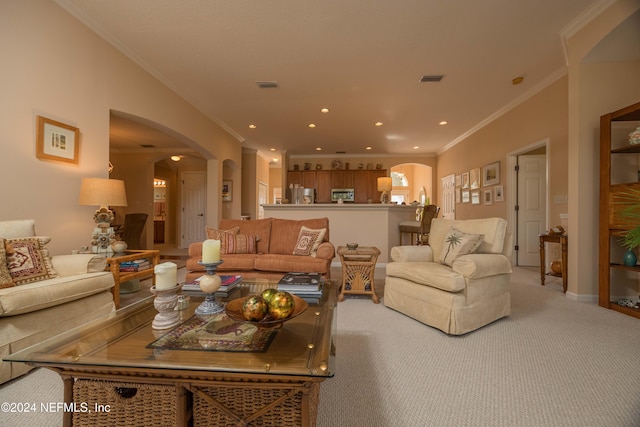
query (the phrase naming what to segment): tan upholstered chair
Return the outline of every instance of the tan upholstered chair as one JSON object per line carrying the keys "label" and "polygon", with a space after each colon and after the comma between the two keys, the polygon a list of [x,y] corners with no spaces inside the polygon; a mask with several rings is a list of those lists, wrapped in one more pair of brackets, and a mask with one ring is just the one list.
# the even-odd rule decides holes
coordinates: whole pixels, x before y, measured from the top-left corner
{"label": "tan upholstered chair", "polygon": [[[400,239],[400,245],[402,245],[402,241],[403,233],[410,233],[411,237],[411,242],[419,245],[423,244],[427,244],[429,232],[431,225],[431,220],[437,217],[441,208],[435,205],[427,205],[425,206],[421,206],[416,209],[416,221],[403,221],[399,223]],[[414,241],[414,235],[416,236]]]}

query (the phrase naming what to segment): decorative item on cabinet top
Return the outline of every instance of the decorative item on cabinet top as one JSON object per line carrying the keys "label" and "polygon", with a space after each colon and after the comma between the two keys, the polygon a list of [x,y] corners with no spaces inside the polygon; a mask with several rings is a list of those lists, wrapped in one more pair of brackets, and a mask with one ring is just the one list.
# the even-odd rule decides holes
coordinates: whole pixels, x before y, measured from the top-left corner
{"label": "decorative item on cabinet top", "polygon": [[332,169],[338,170],[343,169],[343,165],[342,161],[338,160],[334,160],[332,163]]}
{"label": "decorative item on cabinet top", "polygon": [[637,127],[637,128],[628,135],[628,141],[630,145],[636,145],[640,144],[640,126]]}

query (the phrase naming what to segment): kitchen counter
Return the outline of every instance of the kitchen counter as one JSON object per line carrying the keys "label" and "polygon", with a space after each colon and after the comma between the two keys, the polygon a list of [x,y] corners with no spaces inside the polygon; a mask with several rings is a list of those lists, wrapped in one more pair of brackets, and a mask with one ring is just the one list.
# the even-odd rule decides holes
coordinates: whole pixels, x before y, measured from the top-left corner
{"label": "kitchen counter", "polygon": [[322,217],[329,217],[330,231],[330,240],[336,247],[343,246],[347,243],[356,242],[363,246],[374,246],[380,249],[381,253],[378,259],[379,265],[388,262],[391,248],[398,245],[400,240],[399,222],[409,220],[415,220],[415,213],[417,206],[408,205],[378,204],[332,203],[334,204],[285,204],[263,205],[265,217],[288,219],[308,219]]}

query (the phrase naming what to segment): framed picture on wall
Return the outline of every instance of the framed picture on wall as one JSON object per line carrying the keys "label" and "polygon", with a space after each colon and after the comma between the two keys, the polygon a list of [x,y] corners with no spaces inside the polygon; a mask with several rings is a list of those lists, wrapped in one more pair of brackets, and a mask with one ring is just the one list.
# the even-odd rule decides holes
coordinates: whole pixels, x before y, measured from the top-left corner
{"label": "framed picture on wall", "polygon": [[485,205],[489,205],[492,204],[492,199],[493,191],[489,189],[490,190],[484,190],[484,203]]}
{"label": "framed picture on wall", "polygon": [[495,185],[500,183],[500,161],[487,165],[482,168],[482,172],[483,186],[488,186]]}
{"label": "framed picture on wall", "polygon": [[470,173],[466,172],[461,175],[462,184],[462,188],[464,189],[468,189],[469,187],[469,174]]}
{"label": "framed picture on wall", "polygon": [[232,181],[230,180],[223,180],[222,187],[222,201],[225,202],[232,202]]}
{"label": "framed picture on wall", "polygon": [[467,190],[463,191],[462,191],[461,195],[462,201],[462,203],[469,203],[470,199],[470,192]]}
{"label": "framed picture on wall", "polygon": [[471,193],[471,204],[476,205],[480,204],[480,193],[479,191],[475,191]]}
{"label": "framed picture on wall", "polygon": [[36,157],[40,159],[52,160],[74,164],[78,164],[79,142],[79,129],[41,116],[37,116],[36,143]]}
{"label": "framed picture on wall", "polygon": [[481,183],[480,176],[480,168],[475,168],[470,171],[469,181],[470,183],[470,188],[472,189],[476,189],[480,188]]}
{"label": "framed picture on wall", "polygon": [[494,198],[495,202],[502,202],[504,201],[503,186],[501,185],[497,185],[499,186],[494,187]]}

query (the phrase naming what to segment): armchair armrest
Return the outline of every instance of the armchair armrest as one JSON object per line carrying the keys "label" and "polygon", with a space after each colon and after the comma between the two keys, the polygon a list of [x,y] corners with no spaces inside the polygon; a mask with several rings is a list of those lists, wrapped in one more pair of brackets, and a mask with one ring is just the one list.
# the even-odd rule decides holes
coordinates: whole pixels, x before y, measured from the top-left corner
{"label": "armchair armrest", "polygon": [[66,277],[74,275],[99,272],[104,271],[107,264],[105,256],[94,254],[77,254],[75,255],[57,255],[52,257],[51,260],[53,267],[59,277]]}
{"label": "armchair armrest", "polygon": [[198,242],[191,243],[188,248],[188,254],[190,258],[196,258],[200,259],[202,254],[202,246],[203,242],[198,241]]}
{"label": "armchair armrest", "polygon": [[392,248],[390,254],[392,261],[407,262],[433,262],[433,252],[431,247],[427,245],[421,246],[397,246]]}
{"label": "armchair armrest", "polygon": [[511,273],[512,271],[511,264],[508,258],[501,254],[470,254],[461,256],[454,261],[452,265],[453,271],[459,273],[465,277],[474,279],[496,275]]}
{"label": "armchair armrest", "polygon": [[317,250],[316,257],[321,259],[332,260],[335,256],[335,249],[334,245],[330,242],[324,242],[319,245],[319,246]]}

